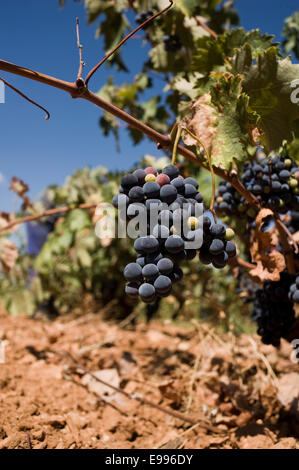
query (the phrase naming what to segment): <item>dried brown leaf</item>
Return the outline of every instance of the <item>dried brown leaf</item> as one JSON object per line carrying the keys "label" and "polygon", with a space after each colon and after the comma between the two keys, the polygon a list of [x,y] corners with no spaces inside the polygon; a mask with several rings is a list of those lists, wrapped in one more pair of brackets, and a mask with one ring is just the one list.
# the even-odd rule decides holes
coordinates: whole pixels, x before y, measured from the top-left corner
{"label": "dried brown leaf", "polygon": [[[190,108],[190,114],[183,119],[181,123],[183,127],[186,127],[200,139],[206,147],[209,152],[211,152],[213,141],[217,133],[217,126],[216,128],[217,118],[215,112],[210,104],[210,94],[205,94],[192,104]],[[198,145],[198,142],[189,135],[186,132],[183,136],[184,143],[189,146]]]}
{"label": "dried brown leaf", "polygon": [[181,403],[182,399],[181,395],[178,390],[176,390],[174,384],[175,386],[174,380],[168,380],[161,383],[158,388],[162,396],[176,403]]}
{"label": "dried brown leaf", "polygon": [[0,239],[0,260],[4,269],[6,272],[10,272],[13,268],[15,265],[16,261],[18,257],[18,251],[16,246],[12,241],[2,238],[4,239]]}
{"label": "dried brown leaf", "polygon": [[15,215],[13,214],[9,214],[5,212],[1,212],[0,215],[0,222],[1,236],[6,236],[16,231],[18,227],[16,226],[13,227],[7,230],[5,230],[5,227],[15,220]]}
{"label": "dried brown leaf", "polygon": [[255,221],[256,225],[254,229],[251,232],[251,247],[250,249],[252,261],[256,263],[256,267],[250,271],[250,274],[255,281],[259,282],[263,282],[266,280],[275,281],[279,281],[280,277],[280,274],[286,267],[285,259],[282,253],[277,250],[279,243],[279,234],[276,226],[270,230],[262,231],[263,224],[268,217],[273,217],[273,212],[269,209],[262,209],[258,214]]}
{"label": "dried brown leaf", "polygon": [[24,194],[29,191],[29,187],[23,180],[19,179],[21,178],[13,177],[11,181],[10,190],[13,191],[21,197]]}
{"label": "dried brown leaf", "polygon": [[34,209],[34,207],[27,194],[26,194],[29,190],[30,189],[28,185],[22,180],[16,177],[13,177],[11,181],[10,190],[13,191],[23,200],[22,209],[24,211],[28,208]]}

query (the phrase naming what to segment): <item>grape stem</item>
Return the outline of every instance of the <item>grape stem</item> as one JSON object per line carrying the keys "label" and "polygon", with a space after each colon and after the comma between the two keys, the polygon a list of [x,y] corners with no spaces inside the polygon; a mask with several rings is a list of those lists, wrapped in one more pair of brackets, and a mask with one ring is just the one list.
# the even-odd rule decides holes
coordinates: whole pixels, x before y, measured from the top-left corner
{"label": "grape stem", "polygon": [[200,26],[206,31],[213,37],[216,39],[218,38],[218,37],[217,33],[212,30],[207,24],[202,21],[200,17],[196,16],[195,17],[196,23]]}
{"label": "grape stem", "polygon": [[83,68],[85,65],[85,61],[84,63],[82,53],[83,47],[80,42],[79,27],[79,19],[77,16],[76,21],[76,28],[77,44],[79,52],[79,68],[78,72],[77,79],[78,80],[82,79],[82,74]]}
{"label": "grape stem", "polygon": [[272,168],[272,162],[271,158],[269,158],[267,163],[268,165],[268,173],[270,184],[269,183],[270,189],[271,191],[272,189],[272,172],[271,174]]}
{"label": "grape stem", "polygon": [[211,198],[210,207],[209,208],[212,214],[213,214],[214,222],[217,223],[217,219],[216,214],[214,208],[215,194],[216,190],[215,179],[215,174],[212,163],[211,156],[206,147],[204,143],[193,133],[186,127],[182,125],[182,129],[187,132],[190,136],[198,142],[203,149],[207,158],[212,179],[212,194]]}
{"label": "grape stem", "polygon": [[180,139],[182,132],[182,127],[176,123],[174,127],[171,132],[171,138],[172,136],[176,130],[176,134],[173,147],[172,154],[172,160],[171,162],[174,166],[175,164],[177,154],[177,150]]}
{"label": "grape stem", "polygon": [[279,217],[278,215],[276,219],[276,220],[279,225],[280,225],[287,235],[292,243],[294,247],[295,254],[298,254],[299,250],[298,249],[298,245],[292,234],[290,232],[287,227],[282,221]]}
{"label": "grape stem", "polygon": [[50,115],[48,111],[43,107],[34,101],[32,100],[23,93],[8,82],[2,78],[0,76],[0,81],[4,82],[3,83],[14,91],[22,97],[29,102],[42,110],[46,113],[46,115],[45,119],[48,120],[50,119]]}
{"label": "grape stem", "polygon": [[274,219],[276,227],[279,233],[284,254],[286,259],[287,265],[287,269],[290,275],[291,274],[296,274],[295,262],[294,261],[293,254],[292,250],[288,241],[287,235],[283,227],[284,224],[281,221],[278,216],[274,216]]}

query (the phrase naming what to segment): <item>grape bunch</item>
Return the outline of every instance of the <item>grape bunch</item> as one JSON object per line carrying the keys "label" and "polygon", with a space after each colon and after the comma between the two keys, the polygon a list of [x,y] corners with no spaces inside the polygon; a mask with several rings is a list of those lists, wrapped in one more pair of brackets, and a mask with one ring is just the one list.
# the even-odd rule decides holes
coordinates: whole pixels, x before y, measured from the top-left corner
{"label": "grape bunch", "polygon": [[[277,155],[270,162],[266,157],[259,162],[249,163],[245,165],[241,180],[247,190],[253,193],[262,205],[267,207],[281,214],[285,214],[291,210],[299,210],[299,188],[298,184],[299,178],[299,169],[293,160],[289,157]],[[216,196],[216,200],[215,209],[219,215],[236,216],[239,218],[247,218],[249,222],[253,221],[256,215],[254,208],[250,207],[243,197],[234,189],[230,183],[221,181]]]}
{"label": "grape bunch", "polygon": [[[183,261],[195,259],[199,250],[199,258],[205,264],[210,264],[219,269],[224,267],[227,263],[229,258],[236,256],[236,246],[231,240],[235,233],[221,224],[213,224],[208,216],[201,216],[201,212],[198,206],[203,202],[203,198],[198,189],[198,184],[196,180],[190,177],[184,178],[179,174],[179,169],[174,165],[167,165],[159,175],[155,168],[150,167],[139,169],[122,177],[119,192],[113,199],[113,205],[119,209],[122,203],[126,208],[126,221],[131,219],[142,212],[146,215],[146,233],[135,239],[134,248],[137,254],[136,262],[129,263],[124,270],[124,276],[128,282],[126,292],[131,298],[138,298],[147,303],[155,302],[159,298],[168,296],[172,289],[172,285],[182,279],[183,273],[178,264]],[[152,209],[157,209],[157,224],[151,224]],[[188,246],[188,242],[195,242],[195,248]]]}
{"label": "grape bunch", "polygon": [[182,45],[180,38],[177,34],[173,34],[171,35],[165,35],[163,39],[164,43],[164,48],[166,52],[175,52],[181,49]]}
{"label": "grape bunch", "polygon": [[[148,10],[143,12],[142,12],[137,15],[136,15],[135,19],[136,23],[140,25],[153,16],[153,14],[154,14],[152,10]],[[150,27],[150,23],[149,23],[145,25],[144,24],[143,29],[146,29],[149,25]]]}
{"label": "grape bunch", "polygon": [[[256,298],[253,305],[253,319],[258,323],[258,333],[262,338],[262,342],[266,344],[271,344],[277,348],[280,344],[280,339],[288,337],[295,321],[295,314],[292,301],[295,300],[295,293],[299,293],[296,282],[290,290],[290,285],[295,277],[282,271],[279,282],[265,281],[262,289],[256,291]],[[299,285],[299,276],[298,278],[298,287]]]}
{"label": "grape bunch", "polygon": [[296,275],[296,277],[293,284],[290,287],[288,295],[290,301],[294,303],[299,303],[299,275]]}

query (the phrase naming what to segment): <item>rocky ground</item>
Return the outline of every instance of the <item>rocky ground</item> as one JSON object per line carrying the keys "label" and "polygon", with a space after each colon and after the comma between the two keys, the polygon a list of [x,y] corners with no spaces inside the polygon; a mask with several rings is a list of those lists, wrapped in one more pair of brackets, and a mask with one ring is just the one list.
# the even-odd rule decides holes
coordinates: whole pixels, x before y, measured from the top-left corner
{"label": "rocky ground", "polygon": [[290,359],[293,347],[284,341],[280,350],[261,344],[258,338],[245,335],[237,338],[229,334],[217,334],[210,326],[200,325],[184,328],[154,322],[149,325],[139,324],[135,329],[103,322],[98,315],[90,314],[75,318],[69,316],[53,321],[9,316],[4,311],[0,315],[0,338],[6,361],[0,365],[0,448],[51,448],[138,448],[242,448],[299,448],[299,366]]}

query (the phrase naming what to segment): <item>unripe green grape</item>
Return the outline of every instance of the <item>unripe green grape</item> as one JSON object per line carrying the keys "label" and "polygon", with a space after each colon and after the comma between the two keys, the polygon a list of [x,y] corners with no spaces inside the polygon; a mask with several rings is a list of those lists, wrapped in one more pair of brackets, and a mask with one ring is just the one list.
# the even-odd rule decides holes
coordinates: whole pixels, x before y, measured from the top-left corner
{"label": "unripe green grape", "polygon": [[290,159],[286,159],[284,162],[286,168],[288,168],[292,165],[292,161]]}
{"label": "unripe green grape", "polygon": [[146,175],[145,178],[145,182],[155,182],[156,180],[156,176],[153,174],[150,173]]}
{"label": "unripe green grape", "polygon": [[232,240],[234,238],[235,234],[234,230],[230,228],[227,228],[226,231],[225,235],[225,239],[228,241]]}
{"label": "unripe green grape", "polygon": [[289,178],[288,182],[289,186],[293,189],[297,187],[298,186],[298,182],[297,179],[293,178]]}
{"label": "unripe green grape", "polygon": [[189,217],[187,222],[188,226],[190,229],[194,229],[198,228],[199,224],[199,220],[196,217],[192,216],[190,217]]}
{"label": "unripe green grape", "polygon": [[255,209],[251,207],[251,209],[250,207],[247,211],[247,215],[250,217],[254,218],[256,214]]}
{"label": "unripe green grape", "polygon": [[240,212],[244,212],[246,209],[245,205],[242,203],[241,202],[238,206],[238,211]]}
{"label": "unripe green grape", "polygon": [[263,190],[264,193],[266,194],[270,193],[271,189],[269,186],[265,186]]}

